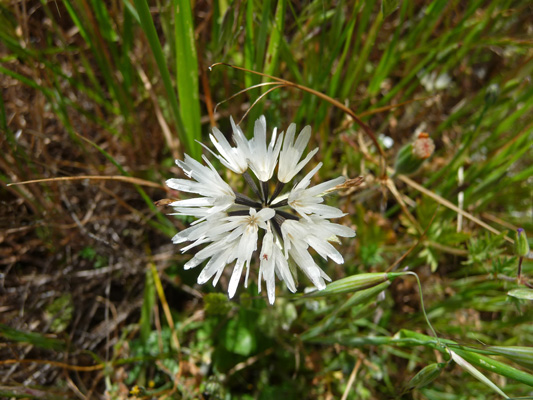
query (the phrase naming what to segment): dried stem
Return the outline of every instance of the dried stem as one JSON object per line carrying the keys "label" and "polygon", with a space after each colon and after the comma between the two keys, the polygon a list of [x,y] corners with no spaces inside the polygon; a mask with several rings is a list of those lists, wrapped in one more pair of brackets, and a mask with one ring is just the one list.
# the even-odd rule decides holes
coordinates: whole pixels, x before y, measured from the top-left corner
{"label": "dried stem", "polygon": [[59,177],[39,179],[20,182],[13,182],[6,185],[8,186],[25,185],[27,184],[49,182],[58,181],[65,181],[86,180],[84,179],[93,180],[105,180],[120,181],[138,185],[154,187],[168,191],[164,186],[159,184],[142,179],[138,178],[123,176],[109,176],[87,175],[80,175],[82,176],[63,177]]}
{"label": "dried stem", "polygon": [[248,109],[242,117],[237,124],[237,125],[241,125],[240,124],[248,114],[259,101],[266,96],[271,92],[279,88],[286,86],[287,85],[278,85],[269,89],[264,93],[257,98]]}
{"label": "dried stem", "polygon": [[[406,176],[401,174],[397,174],[396,177],[400,180],[412,187],[432,198],[441,204],[447,207],[460,214],[493,233],[497,235],[501,234],[501,232],[489,225],[482,221],[478,218],[454,205],[454,204],[440,196],[427,189],[421,185]],[[514,240],[509,237],[505,235],[504,239],[510,243],[514,243]]]}
{"label": "dried stem", "polygon": [[280,84],[277,82],[266,82],[264,83],[258,84],[244,89],[232,95],[226,99],[216,104],[213,110],[213,113],[217,113],[216,112],[219,106],[227,102],[240,95],[256,88],[267,86],[278,85]]}

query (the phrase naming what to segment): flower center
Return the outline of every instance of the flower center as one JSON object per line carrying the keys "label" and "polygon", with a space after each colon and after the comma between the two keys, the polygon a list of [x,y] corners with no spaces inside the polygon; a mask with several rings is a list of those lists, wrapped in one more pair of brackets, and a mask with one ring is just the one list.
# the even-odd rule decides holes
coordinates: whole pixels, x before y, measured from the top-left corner
{"label": "flower center", "polygon": [[269,208],[275,211],[274,217],[270,220],[274,229],[281,239],[282,236],[281,231],[281,226],[286,219],[295,220],[301,219],[292,212],[292,208],[284,210],[281,208],[289,206],[287,199],[277,200],[283,189],[286,184],[278,181],[272,193],[269,181],[260,181],[256,182],[248,172],[244,172],[242,175],[248,187],[254,194],[255,198],[248,197],[247,195],[235,191],[235,205],[249,207],[245,210],[240,210],[228,211],[228,216],[248,216],[248,226],[258,226],[258,221],[256,216],[249,215],[249,208],[253,208],[257,212],[265,208]]}
{"label": "flower center", "polygon": [[249,227],[256,228],[258,225],[259,221],[257,217],[257,214],[253,215],[250,215],[247,219],[247,223]]}

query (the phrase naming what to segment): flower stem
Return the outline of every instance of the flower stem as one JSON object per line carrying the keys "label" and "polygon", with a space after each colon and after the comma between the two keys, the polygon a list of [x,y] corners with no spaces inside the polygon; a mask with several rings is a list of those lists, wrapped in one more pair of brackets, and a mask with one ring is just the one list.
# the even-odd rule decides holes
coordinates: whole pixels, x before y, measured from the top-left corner
{"label": "flower stem", "polygon": [[284,200],[283,200],[273,205],[271,205],[271,208],[276,208],[283,207],[288,205],[288,200],[286,199]]}
{"label": "flower stem", "polygon": [[266,182],[260,181],[261,187],[261,191],[264,197],[263,198],[265,205],[268,203],[269,194],[270,190],[268,182]]}
{"label": "flower stem", "polygon": [[271,204],[273,200],[275,200],[278,195],[280,194],[283,189],[285,185],[285,183],[278,181],[275,189],[273,193],[268,202],[269,206]]}
{"label": "flower stem", "polygon": [[242,175],[244,178],[246,182],[250,187],[254,193],[254,194],[260,198],[262,198],[261,194],[255,182],[248,172],[249,171],[245,171]]}
{"label": "flower stem", "polygon": [[296,216],[287,212],[279,210],[276,210],[276,214],[277,214],[286,219],[299,220],[299,217]]}
{"label": "flower stem", "polygon": [[235,203],[241,205],[252,207],[256,209],[261,209],[262,205],[258,202],[253,200],[247,196],[243,194],[236,192],[234,192],[236,197],[235,199]]}
{"label": "flower stem", "polygon": [[411,275],[415,277],[417,281],[420,297],[420,301],[423,314],[426,321],[432,333],[436,340],[438,345],[442,345],[439,338],[431,323],[430,322],[426,312],[423,297],[422,288],[420,280],[418,276],[415,272],[411,271],[407,271],[405,272],[393,273],[397,275],[395,276],[407,275]]}

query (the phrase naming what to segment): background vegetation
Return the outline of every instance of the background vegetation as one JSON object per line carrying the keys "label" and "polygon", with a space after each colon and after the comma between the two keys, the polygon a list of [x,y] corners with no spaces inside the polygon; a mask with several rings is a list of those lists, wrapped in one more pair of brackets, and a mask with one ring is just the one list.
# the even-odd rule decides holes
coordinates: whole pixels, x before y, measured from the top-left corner
{"label": "background vegetation", "polygon": [[[312,1],[184,1],[12,0],[0,3],[1,79],[0,226],[0,394],[7,398],[225,398],[490,399],[503,397],[485,379],[489,379],[510,397],[533,396],[533,330],[530,291],[508,297],[509,290],[525,287],[533,272],[533,263],[525,257],[521,284],[516,279],[518,261],[511,243],[518,225],[533,237],[533,84],[533,10],[529,1]],[[349,214],[341,222],[357,229],[357,239],[342,242],[345,265],[322,265],[334,280],[366,272],[414,270],[420,277],[428,316],[440,338],[469,364],[457,365],[436,341],[424,319],[416,279],[405,275],[372,289],[312,299],[290,295],[279,285],[276,306],[270,307],[254,286],[240,289],[240,298],[228,303],[224,278],[218,287],[195,285],[198,270],[184,271],[182,266],[190,257],[171,244],[170,237],[191,221],[169,218],[167,208],[156,200],[180,196],[164,187],[164,180],[182,173],[173,163],[186,152],[198,158],[203,149],[194,141],[206,139],[212,125],[230,135],[229,115],[238,120],[249,111],[241,126],[249,133],[255,119],[264,112],[270,128],[311,124],[314,133],[309,148],[321,147],[313,162],[323,161],[320,181],[341,175],[365,178],[364,184],[329,199]],[[332,97],[353,110],[378,136],[391,168],[398,150],[421,131],[430,133],[437,151],[413,176],[383,174],[378,151],[366,133],[344,111],[310,93],[289,87],[277,88],[250,107],[269,87],[260,87],[230,99],[236,92],[270,79],[223,66],[207,68],[220,61],[283,78]],[[423,368],[437,362],[422,374],[438,377],[425,386],[410,391],[408,381]],[[92,178],[6,186],[10,183],[36,179],[79,176]],[[309,285],[301,276],[300,290]]]}

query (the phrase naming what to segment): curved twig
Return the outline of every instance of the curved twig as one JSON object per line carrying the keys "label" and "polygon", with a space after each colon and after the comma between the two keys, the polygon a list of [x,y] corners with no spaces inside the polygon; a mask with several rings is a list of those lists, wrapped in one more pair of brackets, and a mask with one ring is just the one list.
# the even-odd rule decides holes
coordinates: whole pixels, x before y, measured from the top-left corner
{"label": "curved twig", "polygon": [[240,95],[256,88],[273,85],[279,85],[279,83],[277,82],[267,82],[255,85],[254,85],[244,89],[232,95],[226,99],[216,104],[213,111],[215,113],[218,107],[223,104]]}
{"label": "curved twig", "polygon": [[245,113],[241,119],[239,121],[237,125],[239,125],[257,103],[264,97],[271,92],[279,88],[287,86],[283,84],[277,84],[279,85],[273,87],[269,89],[255,100]]}

